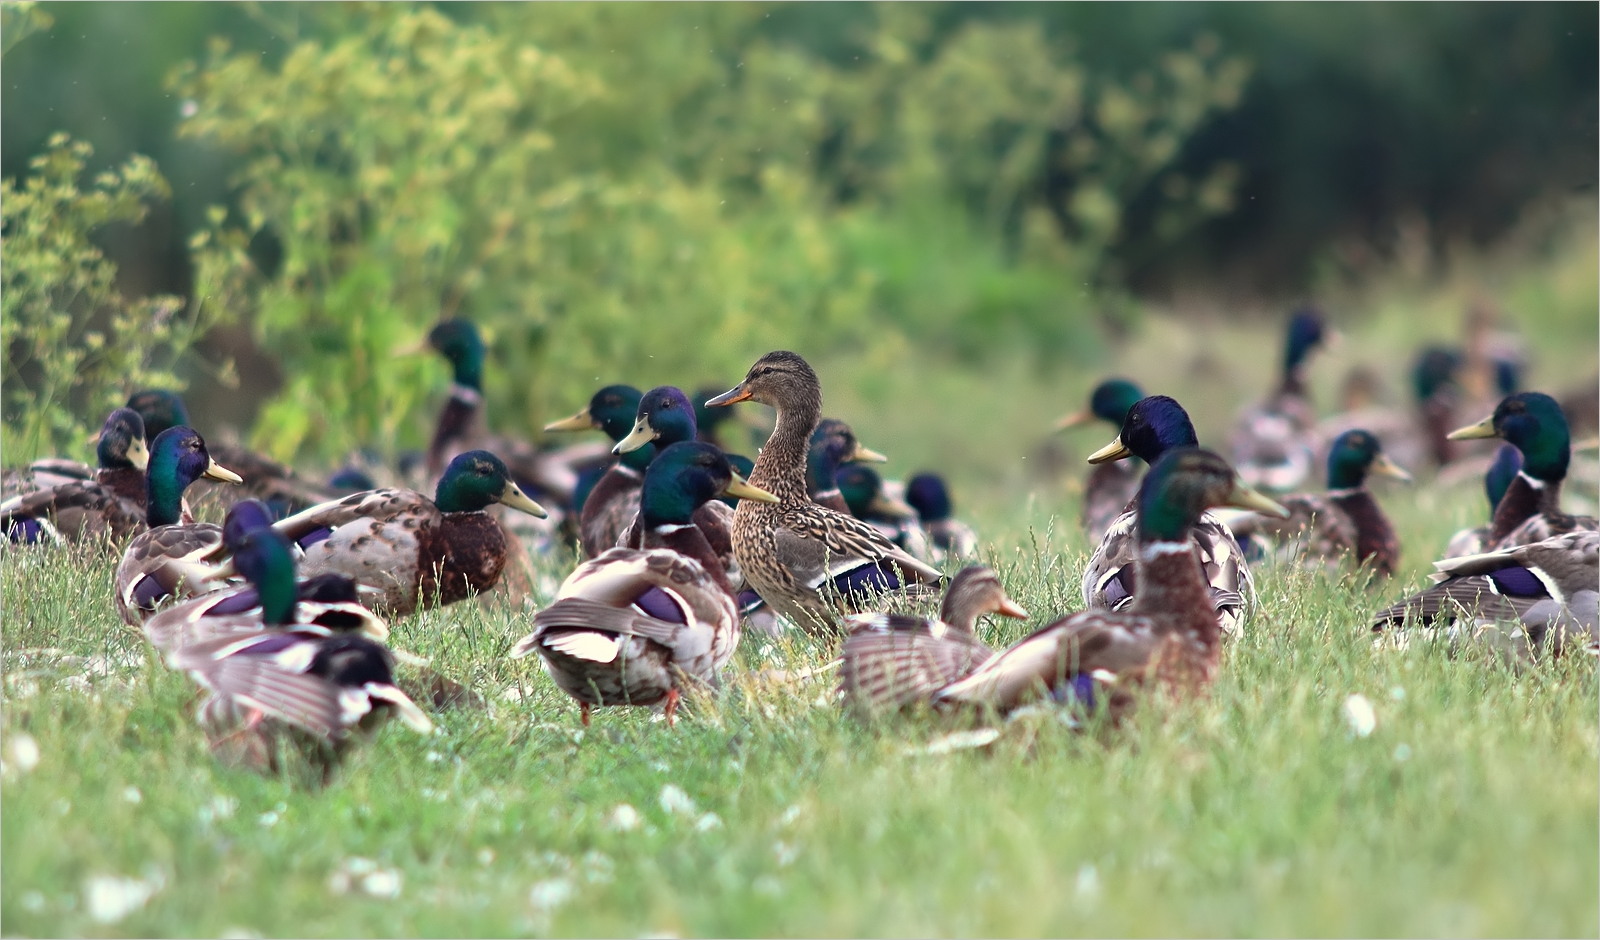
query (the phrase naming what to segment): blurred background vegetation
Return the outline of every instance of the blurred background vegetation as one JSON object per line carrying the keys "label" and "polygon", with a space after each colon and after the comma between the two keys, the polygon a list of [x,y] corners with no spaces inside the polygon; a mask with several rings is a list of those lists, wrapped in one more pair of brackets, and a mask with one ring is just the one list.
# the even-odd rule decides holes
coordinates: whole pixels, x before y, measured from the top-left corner
{"label": "blurred background vegetation", "polygon": [[1275,349],[1282,305],[1306,296],[1347,301],[1338,319],[1407,313],[1352,298],[1353,285],[1445,283],[1507,243],[1527,257],[1577,258],[1577,285],[1559,290],[1560,344],[1587,341],[1571,368],[1593,368],[1597,26],[1592,7],[1567,4],[224,4],[6,3],[0,112],[5,222],[5,461],[82,451],[82,434],[133,386],[182,382],[202,430],[233,429],[276,456],[334,460],[357,445],[389,452],[420,444],[447,373],[435,356],[393,357],[440,316],[470,316],[489,334],[491,423],[525,434],[609,381],[730,384],[766,348],[792,347],[817,360],[844,400],[869,408],[936,385],[957,402],[988,381],[1043,413],[1067,410],[1101,370],[1149,350],[1152,326],[1225,317],[1239,344]]}

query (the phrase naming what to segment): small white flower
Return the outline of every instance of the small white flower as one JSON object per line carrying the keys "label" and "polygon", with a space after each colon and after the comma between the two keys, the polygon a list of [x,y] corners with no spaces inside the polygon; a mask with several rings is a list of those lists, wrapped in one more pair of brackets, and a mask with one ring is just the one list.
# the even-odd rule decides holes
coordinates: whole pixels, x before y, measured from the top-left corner
{"label": "small white flower", "polygon": [[86,880],[84,890],[88,914],[98,923],[111,924],[144,907],[159,885],[145,880],[111,876],[92,876]]}
{"label": "small white flower", "polygon": [[495,852],[491,849],[486,847],[480,849],[477,854],[477,859],[480,865],[487,867],[495,860]]}
{"label": "small white flower", "polygon": [[42,911],[46,904],[46,898],[40,891],[30,890],[23,893],[20,900],[23,907],[27,911],[36,913]]}
{"label": "small white flower", "polygon": [[378,869],[364,876],[361,883],[362,890],[370,896],[387,899],[397,898],[401,894],[402,880],[401,872],[395,870]]}
{"label": "small white flower", "polygon": [[670,765],[664,761],[656,761],[652,766],[655,771],[662,773],[666,773],[670,771]]}
{"label": "small white flower", "polygon": [[20,773],[28,773],[37,767],[41,758],[40,749],[35,739],[25,732],[16,732],[6,741],[3,762],[6,769],[14,768]]}
{"label": "small white flower", "polygon": [[377,870],[377,862],[363,857],[350,857],[343,862],[343,870],[354,875],[363,875]]}
{"label": "small white flower", "polygon": [[215,820],[231,818],[237,807],[237,801],[227,796],[217,795],[207,804],[200,808],[198,814],[202,824],[208,824]]}
{"label": "small white flower", "polygon": [[786,867],[791,864],[797,859],[800,852],[800,847],[781,841],[776,841],[773,845],[773,850],[779,867]]}
{"label": "small white flower", "polygon": [[608,827],[614,831],[627,832],[637,829],[641,821],[640,815],[636,809],[629,804],[623,803],[615,807],[608,819]]}
{"label": "small white flower", "polygon": [[198,112],[198,103],[193,99],[185,99],[180,106],[180,115],[186,119],[193,118]]}
{"label": "small white flower", "polygon": [[610,857],[596,850],[589,850],[582,858],[585,879],[591,883],[607,884],[614,880],[615,864]]}
{"label": "small white flower", "polygon": [[1394,759],[1398,762],[1404,762],[1410,759],[1412,755],[1412,750],[1407,743],[1401,743],[1395,749],[1393,753]]}
{"label": "small white flower", "polygon": [[1076,891],[1079,896],[1086,897],[1093,897],[1098,895],[1100,891],[1100,881],[1096,866],[1090,863],[1084,863],[1079,869],[1076,878]]}
{"label": "small white flower", "polygon": [[133,804],[138,804],[142,802],[142,792],[135,786],[127,786],[122,792],[123,801]]}
{"label": "small white flower", "polygon": [[662,810],[669,814],[692,815],[696,813],[696,806],[694,802],[683,789],[674,784],[666,784],[661,789],[658,800]]}
{"label": "small white flower", "polygon": [[278,812],[270,811],[260,815],[258,818],[258,824],[263,827],[268,828],[275,826],[279,822],[280,818]]}
{"label": "small white flower", "polygon": [[904,752],[909,755],[940,755],[959,750],[980,748],[992,743],[1001,736],[998,728],[980,728],[971,730],[953,732],[936,739],[921,747],[910,747]]}
{"label": "small white flower", "polygon": [[1376,714],[1370,701],[1362,694],[1352,694],[1344,701],[1342,709],[1344,719],[1353,735],[1359,737],[1368,737],[1376,727]]}
{"label": "small white flower", "polygon": [[1398,702],[1404,700],[1407,694],[1405,688],[1401,686],[1395,686],[1390,691],[1390,695],[1393,700]]}
{"label": "small white flower", "polygon": [[703,833],[722,828],[723,823],[719,816],[713,812],[706,812],[697,821],[695,827],[696,831]]}
{"label": "small white flower", "polygon": [[797,804],[792,804],[784,811],[779,820],[780,826],[788,826],[793,824],[799,819],[803,812],[802,807]]}
{"label": "small white flower", "polygon": [[430,750],[425,755],[425,761],[429,763],[437,763],[442,760],[442,756],[439,752]]}
{"label": "small white flower", "polygon": [[563,877],[545,880],[535,883],[530,890],[529,902],[537,910],[546,914],[561,906],[571,899],[575,892],[575,888],[571,880]]}

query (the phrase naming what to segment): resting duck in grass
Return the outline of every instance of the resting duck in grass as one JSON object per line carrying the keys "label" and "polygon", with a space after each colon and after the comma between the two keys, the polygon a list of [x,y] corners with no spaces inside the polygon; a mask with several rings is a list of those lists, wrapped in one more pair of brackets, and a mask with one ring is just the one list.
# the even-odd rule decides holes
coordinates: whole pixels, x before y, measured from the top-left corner
{"label": "resting duck in grass", "polygon": [[[1137,493],[1140,477],[1137,465],[1118,461],[1107,461],[1094,466],[1089,473],[1084,488],[1080,519],[1091,540],[1097,542],[1102,539],[1112,522],[1125,511]],[[1146,396],[1139,386],[1127,379],[1113,378],[1102,382],[1092,391],[1088,407],[1063,418],[1055,425],[1058,431],[1086,425],[1098,419],[1120,430],[1129,412],[1135,404]]]}
{"label": "resting duck in grass", "polygon": [[251,611],[225,615],[215,613],[189,622],[184,628],[167,630],[162,618],[178,613],[176,609],[151,620],[151,642],[165,653],[169,667],[187,672],[209,694],[197,712],[214,754],[226,761],[265,771],[278,769],[281,746],[306,744],[328,771],[357,731],[368,731],[393,713],[418,732],[430,733],[433,723],[393,681],[391,654],[372,637],[372,620],[354,616],[336,622],[340,628],[306,622],[311,613],[300,609],[293,556],[288,540],[267,526],[240,531],[236,527],[230,540],[235,568],[248,579],[258,605]]}
{"label": "resting duck in grass", "polygon": [[641,548],[614,548],[582,564],[562,585],[553,604],[534,616],[535,630],[512,649],[513,659],[538,652],[555,683],[579,702],[585,726],[594,707],[620,705],[663,706],[670,724],[686,682],[715,683],[737,646],[741,629],[732,586],[718,557],[693,520],[697,509],[727,493],[741,498],[741,506],[778,498],[739,479],[715,445],[682,441],[665,449],[646,471],[641,502]]}
{"label": "resting duck in grass", "polygon": [[180,425],[164,430],[151,442],[146,477],[146,531],[131,540],[114,574],[115,599],[124,622],[139,626],[160,604],[215,589],[223,585],[208,564],[217,561],[225,551],[222,528],[212,523],[195,523],[184,509],[183,492],[200,478],[238,484],[240,477],[213,461],[202,438],[193,429]]}
{"label": "resting duck in grass", "polygon": [[805,460],[809,440],[819,421],[822,399],[819,380],[804,359],[792,352],[776,351],[759,358],[739,386],[707,403],[718,407],[753,400],[776,408],[777,426],[756,460],[750,483],[779,497],[777,503],[745,499],[737,507],[733,532],[734,554],[747,581],[777,612],[808,631],[833,632],[840,615],[859,612],[879,591],[925,591],[942,580],[942,573],[904,552],[866,523],[816,504],[807,494]]}
{"label": "resting duck in grass", "polygon": [[26,474],[7,482],[16,493],[0,505],[0,529],[10,534],[11,542],[65,541],[76,542],[92,538],[107,538],[119,545],[145,529],[148,454],[141,417],[130,409],[120,408],[110,413],[97,439],[97,470],[75,461],[48,459],[33,462]]}
{"label": "resting duck in grass", "polygon": [[[1130,607],[1120,612],[1089,610],[1057,620],[996,655],[985,657],[967,632],[913,626],[889,638],[873,637],[870,626],[855,646],[845,674],[860,699],[896,705],[922,699],[937,708],[979,707],[1005,714],[1043,697],[1085,709],[1107,708],[1114,719],[1129,711],[1141,686],[1160,685],[1185,695],[1203,691],[1213,678],[1220,658],[1221,635],[1208,584],[1190,532],[1207,509],[1226,505],[1282,515],[1283,509],[1243,484],[1226,462],[1212,452],[1182,447],[1164,454],[1144,477],[1137,499],[1138,579],[1142,589]],[[952,681],[939,682],[965,662],[980,661],[969,673]]]}
{"label": "resting duck in grass", "polygon": [[[648,444],[621,455],[585,490],[580,479],[581,499],[575,494],[575,504],[579,504],[578,535],[583,558],[592,558],[613,547],[638,511],[643,474],[656,452],[655,444]],[[632,432],[642,395],[637,389],[626,385],[613,385],[597,390],[586,407],[570,417],[546,425],[545,431],[564,431],[601,430],[616,444]]]}
{"label": "resting duck in grass", "polygon": [[[1522,469],[1523,461],[1521,452],[1511,443],[1505,442],[1497,449],[1484,476],[1485,494],[1488,500],[1491,520],[1514,479]],[[1443,557],[1447,559],[1481,553],[1487,550],[1493,525],[1492,521],[1485,524],[1460,530],[1453,535],[1447,546]]]}
{"label": "resting duck in grass", "polygon": [[979,539],[971,526],[955,517],[949,490],[941,476],[924,471],[912,477],[906,484],[905,500],[916,512],[930,544],[930,557],[934,564],[943,564],[948,558],[967,559],[976,557]]}
{"label": "resting duck in grass", "polygon": [[822,418],[809,438],[806,457],[806,483],[807,493],[813,502],[839,513],[849,514],[851,510],[838,485],[837,476],[840,469],[850,463],[880,463],[888,461],[886,457],[861,445],[848,424],[839,419]]}
{"label": "resting duck in grass", "polygon": [[974,632],[978,618],[989,613],[1024,620],[1029,613],[1008,597],[996,573],[988,567],[970,566],[957,573],[948,586],[937,620],[887,613],[857,614],[845,620],[847,636],[842,650],[841,693],[848,708],[868,712],[898,709],[927,699],[932,692],[971,673],[995,654]]}
{"label": "resting duck in grass", "polygon": [[1436,562],[1435,585],[1406,598],[1377,613],[1371,621],[1374,631],[1406,625],[1453,626],[1452,639],[1483,640],[1521,660],[1545,654],[1556,656],[1568,649],[1581,648],[1596,653],[1597,603],[1600,587],[1600,532],[1574,531],[1536,542]]}
{"label": "resting duck in grass", "polygon": [[1401,547],[1394,528],[1366,486],[1367,475],[1374,473],[1409,483],[1411,475],[1388,458],[1375,435],[1362,429],[1346,431],[1334,440],[1328,459],[1327,493],[1293,494],[1278,500],[1290,515],[1285,519],[1258,513],[1220,514],[1238,539],[1263,538],[1294,558],[1337,571],[1346,555],[1381,578],[1391,577],[1398,563]]}
{"label": "resting duck in grass", "polygon": [[1472,426],[1461,428],[1448,435],[1453,440],[1500,438],[1516,446],[1522,455],[1522,465],[1496,507],[1485,545],[1492,550],[1525,545],[1575,531],[1597,531],[1595,517],[1570,515],[1560,510],[1561,491],[1571,457],[1570,437],[1565,415],[1554,398],[1539,392],[1522,392],[1504,398],[1489,417]]}
{"label": "resting duck in grass", "polygon": [[[1248,608],[1255,603],[1253,577],[1233,533],[1215,512],[1200,512],[1191,533],[1212,590],[1213,602],[1224,636],[1235,637],[1241,634]],[[1090,456],[1089,463],[1094,464],[1135,456],[1152,466],[1171,449],[1197,446],[1196,434],[1187,413],[1177,401],[1167,396],[1150,396],[1131,407],[1117,438]],[[1112,524],[1090,559],[1082,578],[1082,591],[1086,607],[1112,611],[1128,609],[1137,593],[1138,530],[1136,505],[1130,504]]]}
{"label": "resting duck in grass", "polygon": [[508,561],[508,543],[502,528],[485,510],[496,502],[541,518],[546,512],[520,490],[502,461],[486,451],[469,451],[453,459],[438,483],[433,500],[407,489],[377,489],[321,504],[277,522],[273,527],[303,550],[302,572],[309,577],[334,572],[375,590],[368,605],[397,617],[424,607],[448,605],[495,587]]}
{"label": "resting duck in grass", "polygon": [[1308,306],[1296,312],[1290,319],[1287,330],[1284,363],[1278,386],[1269,398],[1242,414],[1233,432],[1231,446],[1234,462],[1242,479],[1250,485],[1281,492],[1291,490],[1302,484],[1310,472],[1315,448],[1314,433],[1316,418],[1305,380],[1305,367],[1310,354],[1333,335],[1325,325],[1321,312]]}

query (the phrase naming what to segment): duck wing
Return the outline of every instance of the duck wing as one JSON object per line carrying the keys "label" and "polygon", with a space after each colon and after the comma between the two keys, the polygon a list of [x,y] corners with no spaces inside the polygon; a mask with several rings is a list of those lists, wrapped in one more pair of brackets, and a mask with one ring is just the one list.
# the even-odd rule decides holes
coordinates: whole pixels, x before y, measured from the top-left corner
{"label": "duck wing", "polygon": [[774,543],[779,562],[806,588],[822,591],[826,582],[835,593],[845,595],[865,591],[895,590],[920,585],[938,585],[943,579],[942,573],[897,546],[869,523],[814,505],[807,505],[799,511],[783,513],[774,534]]}
{"label": "duck wing", "polygon": [[222,527],[207,522],[161,526],[142,533],[130,543],[117,568],[115,578],[117,604],[125,622],[136,627],[165,599],[206,593],[226,586],[212,566],[225,554]]}
{"label": "duck wing", "polygon": [[359,519],[384,522],[408,513],[438,514],[437,507],[423,494],[405,488],[383,488],[363,492],[317,504],[285,518],[274,524],[273,528],[295,543],[302,543],[308,536],[319,535],[325,530],[332,530]]}

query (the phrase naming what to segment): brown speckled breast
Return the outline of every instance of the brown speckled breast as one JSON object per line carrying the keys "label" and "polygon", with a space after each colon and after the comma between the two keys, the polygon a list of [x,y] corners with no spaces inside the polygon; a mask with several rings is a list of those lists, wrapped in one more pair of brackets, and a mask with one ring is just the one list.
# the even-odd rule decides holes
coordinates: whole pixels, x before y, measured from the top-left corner
{"label": "brown speckled breast", "polygon": [[496,585],[506,564],[507,547],[504,535],[498,523],[485,512],[444,513],[440,523],[419,534],[418,605],[432,605],[437,592],[439,605],[446,605],[465,599],[474,592],[483,593]]}

